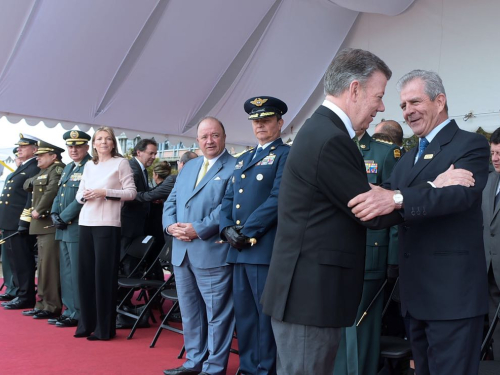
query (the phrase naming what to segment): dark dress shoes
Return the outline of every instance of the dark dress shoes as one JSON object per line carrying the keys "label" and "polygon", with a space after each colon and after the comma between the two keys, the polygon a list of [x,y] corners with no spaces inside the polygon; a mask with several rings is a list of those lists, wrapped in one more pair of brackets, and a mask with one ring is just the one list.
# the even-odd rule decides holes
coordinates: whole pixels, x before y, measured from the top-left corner
{"label": "dark dress shoes", "polygon": [[54,313],[46,310],[40,310],[35,314],[34,313],[33,318],[36,319],[48,319],[57,317],[57,314]]}
{"label": "dark dress shoes", "polygon": [[27,316],[33,316],[42,310],[40,310],[36,308],[33,308],[33,309],[25,311],[22,312],[22,315]]}
{"label": "dark dress shoes", "polygon": [[66,319],[57,322],[55,325],[58,327],[76,327],[78,324],[78,320],[66,317],[64,318]]}
{"label": "dark dress shoes", "polygon": [[164,370],[164,374],[167,375],[197,375],[201,372],[186,368],[183,366],[181,366],[176,368]]}
{"label": "dark dress shoes", "polygon": [[10,301],[14,299],[16,297],[11,295],[6,293],[7,294],[1,294],[0,297],[0,301]]}
{"label": "dark dress shoes", "polygon": [[62,315],[56,318],[51,318],[47,320],[47,323],[52,325],[56,325],[57,323],[65,320],[69,317]]}
{"label": "dark dress shoes", "polygon": [[4,307],[5,309],[10,310],[23,309],[30,308],[34,305],[18,299],[16,300],[14,300],[9,303],[5,304]]}
{"label": "dark dress shoes", "polygon": [[74,336],[76,338],[83,338],[88,337],[92,334],[91,333],[87,333],[83,332],[84,333],[75,333]]}
{"label": "dark dress shoes", "polygon": [[13,300],[9,301],[5,301],[0,303],[2,307],[3,306],[4,307],[13,303],[15,303],[19,301],[19,297],[14,298]]}

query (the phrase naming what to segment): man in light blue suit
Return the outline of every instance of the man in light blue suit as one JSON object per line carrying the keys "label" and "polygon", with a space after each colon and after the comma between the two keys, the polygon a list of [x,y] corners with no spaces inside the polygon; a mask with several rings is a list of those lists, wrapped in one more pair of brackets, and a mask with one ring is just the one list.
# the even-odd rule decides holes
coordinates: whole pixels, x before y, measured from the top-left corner
{"label": "man in light blue suit", "polygon": [[225,131],[221,122],[214,117],[206,117],[199,122],[197,128],[197,140],[204,157],[197,158],[186,164],[177,178],[175,186],[164,205],[163,223],[166,233],[174,237],[172,258],[182,318],[186,356],[186,361],[183,366],[163,371],[167,375],[212,374],[225,374],[234,327],[234,320],[232,290],[232,266],[226,263],[229,244],[219,243],[219,216],[222,200],[227,189],[237,161],[225,149]]}

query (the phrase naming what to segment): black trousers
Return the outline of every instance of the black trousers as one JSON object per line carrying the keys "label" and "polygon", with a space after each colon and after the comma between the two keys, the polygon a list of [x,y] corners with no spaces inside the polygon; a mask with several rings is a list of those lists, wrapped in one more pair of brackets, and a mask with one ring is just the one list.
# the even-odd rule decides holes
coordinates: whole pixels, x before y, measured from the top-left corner
{"label": "black trousers", "polygon": [[85,335],[93,334],[100,339],[109,339],[114,337],[116,333],[116,297],[119,259],[120,253],[120,228],[107,226],[96,227],[80,226],[78,277],[79,281],[80,303],[81,313],[76,334]]}
{"label": "black trousers", "polygon": [[[25,236],[17,235],[5,241],[4,251],[6,251],[9,258],[12,272],[14,285],[19,288],[17,296],[20,300],[20,302],[35,305],[36,298],[35,289],[35,266],[34,247],[36,240],[36,236]],[[3,237],[7,237],[17,231],[4,230]]]}

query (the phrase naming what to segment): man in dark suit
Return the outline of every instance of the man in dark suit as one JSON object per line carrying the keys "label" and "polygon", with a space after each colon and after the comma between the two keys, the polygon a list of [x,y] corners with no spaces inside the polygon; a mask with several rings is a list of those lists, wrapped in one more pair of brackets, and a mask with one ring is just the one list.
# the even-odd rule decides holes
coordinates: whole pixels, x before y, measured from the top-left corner
{"label": "man in dark suit", "polygon": [[[234,264],[233,281],[233,293],[240,362],[240,369],[243,374],[276,374],[276,346],[269,316],[263,314],[260,299],[267,277],[277,226],[277,217],[278,197],[281,178],[290,147],[281,140],[280,135],[283,122],[282,115],[287,112],[287,105],[277,98],[262,96],[248,99],[244,104],[244,108],[252,122],[253,131],[259,143],[258,147],[241,155],[237,160],[230,190],[222,202],[220,221],[221,238],[231,244],[227,259],[228,263]],[[252,238],[253,245],[249,244]]]}
{"label": "man in dark suit", "polygon": [[[286,163],[281,181],[278,208],[278,227],[266,285],[262,297],[264,313],[270,315],[278,352],[277,366],[279,374],[332,374],[342,327],[351,326],[354,322],[362,291],[366,241],[366,229],[347,207],[347,202],[356,195],[370,189],[361,152],[353,141],[355,131],[366,130],[376,113],[386,110],[382,101],[386,84],[392,73],[384,62],[368,51],[347,49],[339,52],[327,70],[324,80],[326,97],[323,103],[303,126],[295,138]],[[401,220],[398,214],[363,223],[367,227],[391,226]]]}
{"label": "man in dark suit", "polygon": [[[23,189],[24,182],[29,178],[37,174],[40,170],[37,165],[35,154],[37,150],[37,139],[21,134],[18,143],[18,158],[22,162],[15,171],[6,178],[0,202],[0,227],[3,231],[3,237],[7,237],[17,232],[19,219],[23,213],[27,202],[31,202],[31,195]],[[36,240],[36,236],[22,235],[16,235],[6,241],[4,247],[10,262],[14,286],[18,288],[16,296],[12,301],[3,303],[5,309],[19,309],[32,308],[35,304],[35,260],[33,251]],[[25,223],[27,229],[29,224]],[[28,234],[26,230],[23,234]]]}
{"label": "man in dark suit", "polygon": [[[141,202],[137,200],[125,202],[122,208],[121,213],[121,262],[124,274],[128,275],[133,270],[137,264],[138,260],[126,255],[126,250],[133,240],[137,237],[146,235],[146,225],[150,209],[150,202]],[[154,162],[157,152],[157,142],[153,139],[142,139],[136,145],[132,153],[133,157],[129,161],[134,177],[137,192],[145,192],[149,190],[149,181],[147,169]]]}
{"label": "man in dark suit", "polygon": [[62,327],[77,327],[80,316],[80,302],[78,282],[79,222],[79,214],[83,206],[75,200],[86,163],[92,158],[88,153],[90,136],[84,132],[76,130],[70,130],[63,135],[71,161],[64,169],[59,184],[59,188],[51,210],[51,218],[56,230],[55,239],[59,242],[60,259],[61,298],[65,308],[64,313],[57,318],[50,318],[47,323]]}
{"label": "man in dark suit", "polygon": [[197,140],[204,157],[196,158],[185,165],[177,179],[173,189],[164,205],[163,223],[166,233],[174,237],[173,244],[172,261],[182,317],[184,340],[186,351],[186,361],[182,366],[164,371],[164,375],[225,374],[234,330],[234,320],[232,290],[232,266],[226,262],[229,244],[219,242],[219,216],[221,208],[221,202],[226,192],[234,170],[236,159],[225,150],[225,131],[221,122],[214,117],[206,117],[197,125]]}
{"label": "man in dark suit", "polygon": [[[492,133],[490,140],[491,160],[494,170],[490,172],[486,186],[483,192],[482,210],[483,214],[483,235],[487,268],[488,272],[489,296],[489,314],[490,322],[493,317],[500,302],[500,203],[500,127]],[[493,346],[493,355],[496,360],[500,360],[500,329],[496,329],[493,336],[494,341]]]}
{"label": "man in dark suit", "polygon": [[[488,297],[486,263],[484,256],[481,203],[481,195],[487,179],[489,148],[486,139],[481,135],[460,130],[454,120],[449,120],[446,94],[440,77],[434,72],[415,70],[402,77],[398,83],[404,118],[416,136],[420,138],[419,145],[407,153],[396,166],[388,182],[383,185],[391,190],[378,187],[352,200],[349,205],[360,219],[365,220],[396,210],[405,220],[399,227],[399,255],[401,307],[403,316],[409,316],[412,351],[416,366],[416,373],[420,375],[470,375],[478,372],[484,317],[488,310]],[[463,172],[464,176],[455,176],[455,172]]]}

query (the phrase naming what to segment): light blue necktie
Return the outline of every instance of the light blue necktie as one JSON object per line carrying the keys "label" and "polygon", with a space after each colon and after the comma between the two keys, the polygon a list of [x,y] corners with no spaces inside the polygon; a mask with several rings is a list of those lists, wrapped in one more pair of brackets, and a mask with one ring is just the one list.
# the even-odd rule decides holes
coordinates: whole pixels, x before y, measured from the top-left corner
{"label": "light blue necktie", "polygon": [[253,160],[259,156],[262,152],[264,149],[263,147],[259,146],[257,149],[255,154],[253,158],[251,159]]}
{"label": "light blue necktie", "polygon": [[424,152],[426,148],[429,144],[428,140],[425,137],[420,139],[419,148],[417,159],[417,161],[420,159]]}

